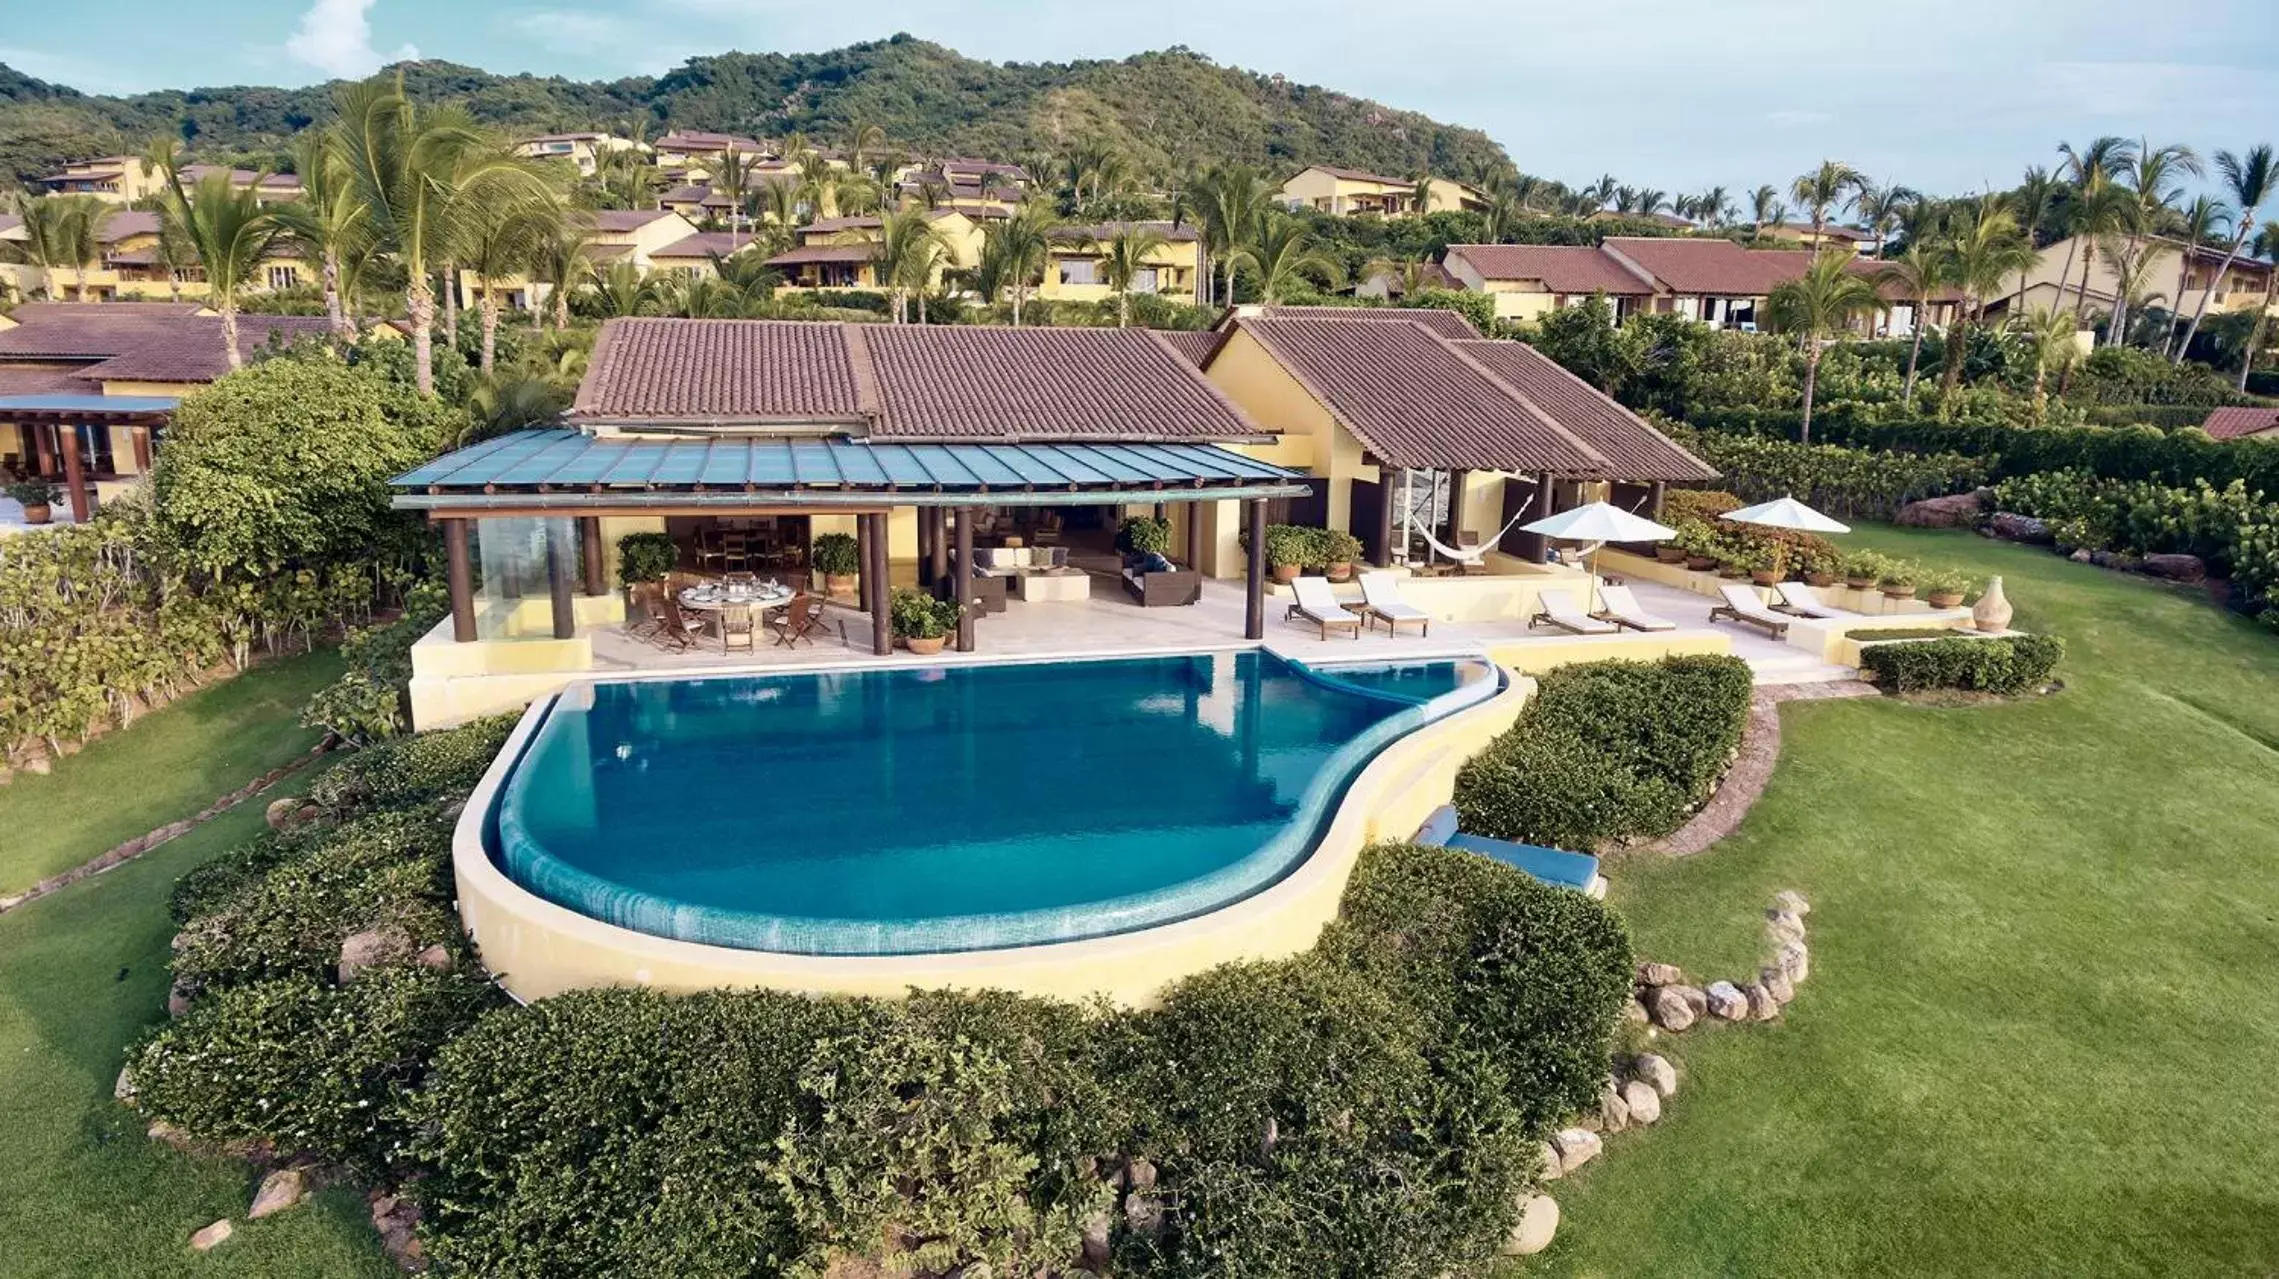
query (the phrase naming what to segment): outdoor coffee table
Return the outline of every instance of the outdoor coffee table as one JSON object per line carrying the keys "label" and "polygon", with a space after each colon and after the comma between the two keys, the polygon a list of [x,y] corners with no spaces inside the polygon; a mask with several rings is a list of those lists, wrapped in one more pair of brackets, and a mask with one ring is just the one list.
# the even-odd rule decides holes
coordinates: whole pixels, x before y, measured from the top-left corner
{"label": "outdoor coffee table", "polygon": [[1013,577],[1009,584],[1012,594],[1027,602],[1059,602],[1088,600],[1090,595],[1090,575],[1079,568],[1021,573]]}

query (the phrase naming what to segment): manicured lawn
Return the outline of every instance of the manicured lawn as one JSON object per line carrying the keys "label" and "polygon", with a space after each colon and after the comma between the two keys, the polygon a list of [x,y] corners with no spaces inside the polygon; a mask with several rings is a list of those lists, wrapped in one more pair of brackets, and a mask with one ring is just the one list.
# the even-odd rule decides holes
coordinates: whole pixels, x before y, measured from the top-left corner
{"label": "manicured lawn", "polygon": [[2279,995],[2279,639],[2184,592],[1961,534],[1873,530],[1846,541],[2004,577],[2022,627],[2062,634],[2070,644],[2062,696],[1991,708],[1928,709],[1881,699],[1793,706],[1786,711],[1784,756],[1764,798],[1737,835],[1690,861],[1618,861],[1610,876],[1644,954],[1713,976],[1754,970],[1763,902],[1783,886],[1811,897],[1813,975],[1782,1024],[1666,1038],[1685,1084],[1660,1127],[1613,1138],[1609,1157],[1553,1189],[1566,1214],[1557,1243],[1530,1271],[1562,1275],[2240,1275],[2279,1269]]}
{"label": "manicured lawn", "polygon": [[137,720],[127,731],[109,733],[58,764],[50,776],[18,775],[0,793],[0,895],[13,893],[164,823],[194,814],[216,797],[305,752],[322,734],[299,726],[300,708],[311,694],[338,676],[342,665],[335,650],[266,663],[204,689]]}
{"label": "manicured lawn", "polygon": [[[0,1272],[24,1277],[197,1276],[383,1276],[393,1272],[379,1252],[360,1196],[350,1190],[327,1191],[312,1202],[258,1223],[243,1219],[256,1179],[242,1162],[183,1156],[145,1138],[146,1121],[111,1100],[123,1048],[163,1013],[171,926],[166,909],[167,894],[180,873],[257,832],[263,816],[259,803],[245,805],[135,862],[0,917],[0,1133]],[[236,1236],[202,1258],[185,1246],[189,1233],[224,1215],[236,1219]],[[138,831],[177,815],[138,804]],[[235,744],[216,744],[217,753],[239,753]]]}

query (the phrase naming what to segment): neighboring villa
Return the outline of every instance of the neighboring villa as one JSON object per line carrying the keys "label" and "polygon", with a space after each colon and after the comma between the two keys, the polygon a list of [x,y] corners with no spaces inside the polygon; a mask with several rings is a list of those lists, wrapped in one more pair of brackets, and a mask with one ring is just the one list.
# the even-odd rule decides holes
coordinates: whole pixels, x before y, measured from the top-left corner
{"label": "neighboring villa", "polygon": [[1057,227],[1037,296],[1052,300],[1077,302],[1109,300],[1115,295],[1099,269],[1108,243],[1128,225],[1144,226],[1163,236],[1165,242],[1147,257],[1147,267],[1132,281],[1132,292],[1156,294],[1200,306],[1205,282],[1205,265],[1199,234],[1193,226],[1157,221],[1134,224],[1115,223]]}
{"label": "neighboring villa", "polygon": [[[0,295],[26,296],[47,289],[51,273],[57,290],[89,300],[196,298],[207,292],[203,268],[186,251],[184,260],[170,269],[162,258],[158,214],[121,208],[106,216],[98,233],[100,259],[90,267],[58,267],[52,273],[24,262],[0,262]],[[292,254],[281,253],[269,259],[260,275],[248,282],[248,293],[288,289],[316,279],[315,268]],[[0,241],[22,242],[26,237],[18,214],[0,214]]]}
{"label": "neighboring villa", "polygon": [[[617,262],[630,262],[645,274],[661,265],[658,255],[698,234],[698,227],[686,218],[667,209],[587,211],[581,215],[590,221],[591,239],[587,255],[596,269],[605,270]],[[502,306],[522,311],[548,303],[552,286],[518,273],[486,282],[466,271],[458,274],[462,306],[474,306],[485,285],[498,292]]]}
{"label": "neighboring villa", "polygon": [[[1462,287],[1491,295],[1499,319],[1532,319],[1603,293],[1614,307],[1617,322],[1637,313],[1678,314],[1723,328],[1753,331],[1759,326],[1761,309],[1776,286],[1802,276],[1813,255],[1797,250],[1751,249],[1722,237],[1608,237],[1599,247],[1571,246],[1451,245],[1444,265]],[[1881,287],[1893,309],[1861,322],[1860,330],[1879,336],[1907,336],[1916,328],[1915,303],[1894,284]],[[1950,287],[1930,296],[1925,319],[1934,327],[1950,323],[1963,295]],[[1882,264],[1861,258],[1851,268],[1869,276],[1879,271]]]}
{"label": "neighboring villa", "polygon": [[2201,425],[2206,434],[2217,440],[2256,439],[2279,443],[2279,410],[2266,407],[2219,407],[2211,411]]}
{"label": "neighboring villa", "polygon": [[[1989,317],[2028,313],[2039,308],[2070,309],[2083,294],[2083,273],[2087,269],[2086,312],[2111,312],[2120,281],[2104,245],[2109,239],[2076,236],[2043,247],[2032,269],[2008,282],[2003,292],[1987,301]],[[2180,314],[2197,314],[2225,259],[2225,251],[2154,236],[2147,241],[2153,259],[2141,287],[2143,295]],[[2209,307],[2210,312],[2250,311],[2262,305],[2274,271],[2273,264],[2244,255],[2233,261]]]}
{"label": "neighboring villa", "polygon": [[[872,259],[882,233],[883,219],[876,215],[824,218],[795,229],[800,244],[767,260],[784,274],[788,287],[813,290],[881,290]],[[1115,296],[1099,270],[1105,247],[1125,223],[1056,227],[1035,298],[1076,302],[1103,301]],[[1199,304],[1206,279],[1200,239],[1194,228],[1159,221],[1143,223],[1163,236],[1166,242],[1148,256],[1148,266],[1133,281],[1132,292],[1157,294]],[[992,206],[960,204],[924,211],[949,248],[928,287],[939,290],[950,272],[971,270],[980,262],[986,221],[1005,215]]]}
{"label": "neighboring villa", "polygon": [[603,155],[620,151],[649,148],[632,140],[603,132],[584,131],[539,135],[521,140],[516,146],[517,153],[526,157],[570,161],[582,176],[593,176]]}
{"label": "neighboring villa", "polygon": [[1485,209],[1489,202],[1485,194],[1473,186],[1443,178],[1431,177],[1428,206],[1422,210],[1415,209],[1416,180],[1323,165],[1312,165],[1285,181],[1276,198],[1291,211],[1307,209],[1339,215],[1370,213],[1388,217],[1404,216],[1411,213]]}
{"label": "neighboring villa", "polygon": [[722,155],[731,150],[744,155],[772,156],[772,152],[759,140],[745,136],[695,130],[673,130],[657,140],[653,149],[654,161],[659,167],[700,168],[717,163]]}
{"label": "neighboring villa", "polygon": [[[883,218],[877,215],[821,218],[795,229],[798,245],[767,260],[769,265],[782,272],[789,287],[814,290],[882,290],[872,259],[883,234]],[[939,290],[947,272],[970,269],[980,261],[982,229],[974,214],[946,207],[925,214],[948,248],[930,277],[929,290]]]}
{"label": "neighboring villa", "polygon": [[[146,171],[140,156],[112,156],[67,163],[62,171],[38,180],[50,194],[89,195],[120,206],[158,198],[165,186],[164,175],[155,169]],[[263,175],[249,170],[230,169],[234,187],[240,190],[257,186],[263,203],[294,199],[302,193],[298,179],[289,174]],[[181,168],[184,185],[193,185],[210,174],[224,170],[214,165],[190,164]]]}
{"label": "neighboring villa", "polygon": [[1868,254],[1875,248],[1876,238],[1872,232],[1827,223],[1816,232],[1809,223],[1776,222],[1763,224],[1756,229],[1760,238],[1780,241],[1807,248],[1826,246],[1838,248],[1857,254]]}
{"label": "neighboring villa", "polygon": [[[197,304],[27,302],[14,309],[14,325],[0,329],[0,471],[52,479],[63,487],[73,520],[82,520],[149,470],[155,433],[163,427],[180,398],[228,372],[219,316]],[[239,315],[241,352],[251,353],[274,339],[288,341],[325,332],[325,318]]]}

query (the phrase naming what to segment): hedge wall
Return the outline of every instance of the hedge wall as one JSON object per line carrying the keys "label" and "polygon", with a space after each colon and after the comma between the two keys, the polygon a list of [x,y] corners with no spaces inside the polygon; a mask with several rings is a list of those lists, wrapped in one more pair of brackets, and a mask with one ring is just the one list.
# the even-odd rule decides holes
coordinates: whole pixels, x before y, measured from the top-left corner
{"label": "hedge wall", "polygon": [[1860,665],[1884,687],[1896,693],[1932,689],[1956,689],[2013,695],[2028,691],[2047,681],[2064,652],[2063,640],[2043,634],[1985,639],[1952,638],[1865,645]]}

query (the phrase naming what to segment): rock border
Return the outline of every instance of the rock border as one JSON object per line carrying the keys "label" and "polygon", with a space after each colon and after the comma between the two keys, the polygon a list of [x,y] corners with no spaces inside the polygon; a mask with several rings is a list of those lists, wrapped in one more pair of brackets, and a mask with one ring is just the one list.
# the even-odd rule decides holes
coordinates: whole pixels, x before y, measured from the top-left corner
{"label": "rock border", "polygon": [[1757,686],[1752,692],[1742,740],[1735,758],[1707,803],[1674,833],[1638,846],[1636,851],[1682,857],[1704,852],[1737,829],[1766,787],[1778,761],[1781,742],[1779,706],[1787,702],[1875,696],[1880,692],[1872,685],[1855,679],[1814,683]]}

